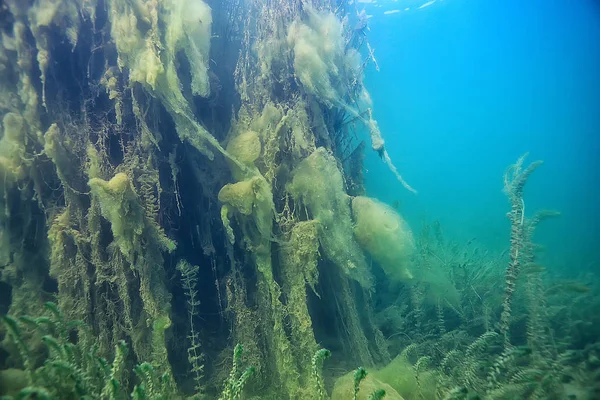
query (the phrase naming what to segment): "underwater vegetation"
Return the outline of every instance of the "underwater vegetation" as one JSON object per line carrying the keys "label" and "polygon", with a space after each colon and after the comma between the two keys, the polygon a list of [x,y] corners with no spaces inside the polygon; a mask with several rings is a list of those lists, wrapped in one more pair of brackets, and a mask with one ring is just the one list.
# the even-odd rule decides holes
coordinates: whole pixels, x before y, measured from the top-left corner
{"label": "underwater vegetation", "polygon": [[591,399],[600,397],[600,296],[597,276],[567,282],[538,264],[534,230],[556,212],[525,213],[524,186],[540,162],[527,165],[524,156],[507,169],[503,185],[510,205],[506,253],[494,254],[471,241],[465,244],[450,241],[437,222],[411,228],[396,209],[366,195],[361,162],[368,144],[411,196],[416,192],[401,176],[388,154],[363,77],[366,67],[377,66],[364,17],[353,2],[326,0],[6,0],[0,4],[0,191],[0,395],[7,399],[423,399]]}

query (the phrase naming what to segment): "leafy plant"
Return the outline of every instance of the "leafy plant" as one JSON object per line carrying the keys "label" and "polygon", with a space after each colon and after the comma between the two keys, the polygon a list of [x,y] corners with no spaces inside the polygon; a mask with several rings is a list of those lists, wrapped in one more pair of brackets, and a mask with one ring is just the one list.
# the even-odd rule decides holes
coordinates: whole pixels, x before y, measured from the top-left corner
{"label": "leafy plant", "polygon": [[[36,318],[22,316],[17,318],[7,315],[1,318],[11,340],[18,349],[22,363],[23,371],[27,377],[27,386],[22,388],[16,393],[3,398],[7,400],[18,399],[109,399],[162,400],[183,398],[174,384],[168,371],[161,373],[157,367],[147,362],[142,362],[133,368],[133,374],[139,379],[129,394],[127,382],[132,375],[126,368],[128,361],[128,346],[124,341],[120,341],[115,345],[112,363],[97,355],[98,346],[90,341],[89,327],[80,321],[65,321],[56,304],[49,302],[44,305],[49,315]],[[234,350],[233,366],[220,399],[225,400],[233,400],[240,399],[244,387],[255,371],[253,366],[241,371],[242,345],[237,345]],[[25,339],[24,330],[31,330],[36,332],[48,351],[41,365],[37,366],[34,359],[32,339]]]}

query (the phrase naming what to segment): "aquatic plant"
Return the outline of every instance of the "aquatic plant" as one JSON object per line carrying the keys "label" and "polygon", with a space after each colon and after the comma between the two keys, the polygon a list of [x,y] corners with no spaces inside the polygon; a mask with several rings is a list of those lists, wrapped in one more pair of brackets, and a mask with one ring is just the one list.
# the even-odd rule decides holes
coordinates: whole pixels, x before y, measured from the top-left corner
{"label": "aquatic plant", "polygon": [[[538,212],[528,219],[522,214],[524,201],[517,196],[515,202],[520,213],[512,227],[512,234],[517,230],[518,236],[511,236],[511,252],[496,255],[481,250],[473,240],[462,246],[446,239],[439,224],[426,225],[416,238],[415,267],[415,284],[410,287],[394,286],[393,300],[380,312],[378,320],[391,345],[400,349],[400,355],[383,369],[373,371],[372,375],[391,386],[406,399],[414,397],[460,399],[475,397],[484,398],[563,398],[569,396],[587,396],[599,390],[589,380],[597,372],[581,359],[598,337],[589,340],[586,345],[576,344],[555,317],[568,308],[558,306],[555,300],[571,303],[579,296],[588,296],[591,288],[562,281],[551,275],[535,261],[537,248],[533,241],[533,232],[540,222],[559,213],[547,211]],[[527,169],[521,169],[522,158],[510,171],[517,170],[516,180],[506,178],[522,190]],[[506,283],[508,291],[504,289],[507,253],[510,262],[516,259],[519,273],[507,275],[514,281]],[[510,293],[510,318],[506,319],[506,293]],[[414,371],[414,378],[410,373],[410,365]],[[520,252],[515,252],[515,242]],[[560,287],[559,293],[552,290]]]}
{"label": "aquatic plant", "polygon": [[[89,340],[89,327],[80,321],[66,321],[57,305],[48,301],[45,305],[48,315],[35,318],[24,316],[16,318],[8,315],[2,317],[2,322],[12,342],[18,347],[23,368],[13,370],[13,379],[18,380],[20,375],[26,376],[22,387],[13,388],[14,393],[0,391],[8,399],[34,398],[53,399],[86,398],[95,399],[165,399],[182,398],[167,372],[160,374],[152,364],[145,362],[136,365],[133,370],[139,382],[134,385],[130,395],[127,386],[129,379],[126,370],[128,363],[128,345],[123,341],[119,341],[115,347],[111,363],[98,354],[98,345]],[[237,345],[234,352],[233,365],[220,399],[239,399],[245,385],[254,372],[254,367],[249,367],[240,373],[241,360],[243,349],[242,345]],[[34,364],[34,343],[24,337],[24,330],[32,330],[38,332],[38,337],[48,350],[40,367]],[[195,396],[202,395],[198,391]]]}
{"label": "aquatic plant", "polygon": [[368,400],[379,400],[383,399],[386,395],[386,393],[384,389],[380,389],[375,391],[369,396]]}
{"label": "aquatic plant", "polygon": [[221,400],[235,400],[241,398],[242,391],[248,380],[254,373],[255,369],[253,367],[249,367],[240,372],[240,367],[243,350],[243,346],[239,344],[234,348],[233,359],[233,365],[228,379],[225,383],[225,387],[222,394],[219,398]]}
{"label": "aquatic plant", "polygon": [[353,375],[354,381],[354,391],[353,400],[357,400],[357,396],[360,389],[360,383],[366,378],[367,374],[366,370],[364,368],[360,367],[354,372],[354,377]]}
{"label": "aquatic plant", "polygon": [[506,271],[506,280],[505,297],[503,305],[503,310],[501,318],[501,331],[504,336],[505,345],[508,346],[510,342],[508,334],[512,298],[514,293],[517,279],[521,268],[525,236],[524,232],[525,214],[525,204],[523,198],[523,190],[526,182],[530,174],[541,165],[542,161],[536,161],[523,169],[523,164],[525,156],[520,157],[516,164],[509,167],[504,176],[504,190],[509,198],[511,206],[511,210],[508,216],[511,222],[511,228],[510,241],[511,245],[510,252],[510,260],[509,265]]}
{"label": "aquatic plant", "polygon": [[326,349],[319,349],[313,356],[311,362],[311,373],[314,380],[319,399],[323,399],[327,398],[324,386],[322,375],[323,364],[325,360],[331,356],[331,352]]}
{"label": "aquatic plant", "polygon": [[[344,29],[343,22],[333,12],[319,12],[311,6],[306,6],[305,11],[308,17],[301,21],[296,19],[289,28],[287,37],[288,45],[293,49],[294,59],[294,70],[298,78],[307,92],[314,95],[329,108],[336,106],[341,108],[365,124],[368,129],[371,141],[372,149],[376,151],[405,188],[411,192],[416,193],[414,189],[406,183],[393,164],[384,146],[384,141],[377,122],[372,115],[372,106],[369,94],[361,83],[361,57],[359,52],[355,49],[346,45],[353,38],[345,39],[343,33]],[[348,105],[346,98],[351,98],[354,103],[360,103],[366,110],[366,118],[357,110]],[[375,60],[370,49],[370,59]]]}
{"label": "aquatic plant", "polygon": [[[12,394],[18,398],[28,398],[32,396],[39,398],[80,398],[88,396],[92,398],[120,398],[123,390],[122,381],[125,377],[122,373],[128,347],[122,341],[115,346],[114,360],[110,363],[98,355],[98,344],[91,344],[87,327],[80,321],[65,321],[61,312],[55,304],[49,302],[44,305],[49,315],[36,318],[24,316],[17,318],[8,315],[1,318],[13,343],[17,345],[23,368],[20,373],[27,375],[26,387],[17,388],[18,392]],[[33,344],[24,336],[24,330],[33,330],[47,349],[48,355],[41,366],[37,365]],[[76,343],[69,338],[76,332],[79,339]]]}
{"label": "aquatic plant", "polygon": [[191,366],[191,372],[194,378],[195,384],[194,388],[196,393],[201,393],[203,390],[202,384],[204,369],[202,351],[198,333],[195,328],[195,319],[198,313],[197,309],[199,305],[197,287],[199,266],[193,266],[183,259],[177,265],[177,269],[181,274],[181,279],[187,302],[190,334],[188,336],[190,343],[188,350],[188,360]]}

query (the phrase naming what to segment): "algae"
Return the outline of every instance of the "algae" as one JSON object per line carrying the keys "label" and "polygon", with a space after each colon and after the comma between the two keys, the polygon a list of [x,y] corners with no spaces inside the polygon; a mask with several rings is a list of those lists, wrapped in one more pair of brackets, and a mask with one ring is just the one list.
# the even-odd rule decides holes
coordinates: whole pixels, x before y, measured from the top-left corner
{"label": "algae", "polygon": [[389,278],[394,280],[409,279],[413,277],[409,267],[410,258],[415,246],[411,231],[404,219],[392,208],[374,199],[361,196],[352,198],[352,209],[355,221],[354,234],[357,241],[382,267]]}
{"label": "algae", "polygon": [[316,150],[299,164],[292,174],[292,178],[287,188],[297,201],[304,205],[312,217],[319,222],[320,230],[319,238],[325,254],[346,274],[360,283],[363,287],[368,288],[372,285],[372,278],[363,254],[352,234],[352,222],[349,196],[345,193],[342,175],[338,168],[335,158],[322,147]]}

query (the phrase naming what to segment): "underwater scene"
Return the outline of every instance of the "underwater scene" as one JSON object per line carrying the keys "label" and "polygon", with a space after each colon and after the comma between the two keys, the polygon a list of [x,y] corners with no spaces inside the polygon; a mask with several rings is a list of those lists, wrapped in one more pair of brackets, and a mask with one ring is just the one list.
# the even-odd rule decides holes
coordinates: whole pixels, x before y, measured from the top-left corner
{"label": "underwater scene", "polygon": [[0,0],[0,399],[84,399],[353,400],[600,399],[600,2],[591,0]]}

